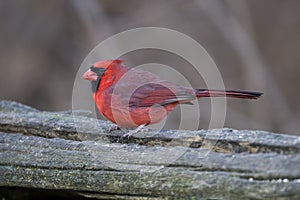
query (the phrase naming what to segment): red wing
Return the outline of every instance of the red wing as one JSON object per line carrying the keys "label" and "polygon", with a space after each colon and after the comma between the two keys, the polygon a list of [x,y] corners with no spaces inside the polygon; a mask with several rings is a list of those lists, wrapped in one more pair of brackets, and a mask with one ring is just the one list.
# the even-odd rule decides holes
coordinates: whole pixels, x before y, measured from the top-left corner
{"label": "red wing", "polygon": [[172,83],[162,80],[157,76],[153,73],[137,69],[131,69],[123,75],[113,87],[113,95],[117,102],[119,102],[123,105],[128,105],[129,102],[129,107],[150,107],[156,104],[164,105],[176,102],[184,103],[182,102],[188,102],[196,98],[194,90],[189,88],[182,87]]}
{"label": "red wing", "polygon": [[176,102],[187,102],[192,100],[195,99],[195,95],[193,94],[192,90],[182,87],[176,85],[171,83],[166,82],[162,82],[160,83],[152,83],[146,84],[136,89],[130,99],[129,104],[130,107],[150,107],[156,104],[158,104],[164,106],[164,105]]}

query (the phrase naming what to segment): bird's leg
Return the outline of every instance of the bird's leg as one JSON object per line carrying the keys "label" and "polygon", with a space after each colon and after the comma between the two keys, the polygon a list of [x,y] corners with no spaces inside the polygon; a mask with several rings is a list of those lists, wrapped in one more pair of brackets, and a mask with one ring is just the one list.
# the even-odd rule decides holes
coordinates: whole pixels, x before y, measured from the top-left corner
{"label": "bird's leg", "polygon": [[147,124],[142,124],[140,125],[136,128],[135,129],[128,132],[121,136],[124,138],[124,137],[128,137],[128,138],[134,134],[138,133],[140,130],[144,128]]}

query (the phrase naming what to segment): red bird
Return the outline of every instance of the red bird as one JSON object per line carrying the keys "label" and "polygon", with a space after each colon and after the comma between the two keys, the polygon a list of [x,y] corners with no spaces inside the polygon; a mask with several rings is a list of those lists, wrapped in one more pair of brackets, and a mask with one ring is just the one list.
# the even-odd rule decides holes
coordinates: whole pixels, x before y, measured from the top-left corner
{"label": "red bird", "polygon": [[[93,96],[98,109],[106,118],[121,127],[138,127],[137,130],[147,125],[159,122],[165,118],[178,104],[187,103],[197,98],[204,97],[230,97],[248,99],[256,99],[262,95],[262,93],[246,91],[229,90],[223,91],[218,90],[198,89],[183,87],[161,79],[157,76],[149,72],[137,69],[131,69],[122,65],[122,60],[107,60],[95,63],[92,67],[83,74],[83,79],[91,81],[92,84]],[[138,131],[135,131],[125,135],[129,136]]]}

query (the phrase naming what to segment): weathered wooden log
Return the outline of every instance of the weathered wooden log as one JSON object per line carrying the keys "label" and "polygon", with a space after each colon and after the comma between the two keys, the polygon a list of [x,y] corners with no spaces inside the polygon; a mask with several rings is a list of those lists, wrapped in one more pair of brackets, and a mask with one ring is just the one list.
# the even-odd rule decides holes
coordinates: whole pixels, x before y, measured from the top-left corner
{"label": "weathered wooden log", "polygon": [[111,123],[90,117],[88,112],[79,111],[69,112],[42,112],[15,102],[0,101],[0,191],[7,191],[16,187],[31,190],[47,189],[47,191],[60,192],[85,197],[103,199],[157,199],[166,198],[185,199],[189,198],[196,199],[300,199],[300,137],[259,131],[223,129],[192,131],[162,131],[146,130],[129,138],[121,138],[122,130],[115,130]]}

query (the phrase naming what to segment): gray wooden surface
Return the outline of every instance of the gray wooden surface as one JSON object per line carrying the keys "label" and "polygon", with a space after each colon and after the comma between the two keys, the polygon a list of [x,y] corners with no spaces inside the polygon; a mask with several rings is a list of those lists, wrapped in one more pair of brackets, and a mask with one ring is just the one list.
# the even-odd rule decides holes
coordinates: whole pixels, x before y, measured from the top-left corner
{"label": "gray wooden surface", "polygon": [[224,129],[192,131],[163,131],[158,133],[152,130],[147,130],[128,139],[120,137],[123,130],[115,130],[111,123],[91,118],[87,111],[43,112],[18,103],[7,101],[0,101],[0,187],[10,188],[17,187],[33,189],[64,190],[85,197],[90,197],[102,199],[153,199],[167,198],[184,199],[191,198],[216,199],[300,199],[300,137],[259,131]]}

